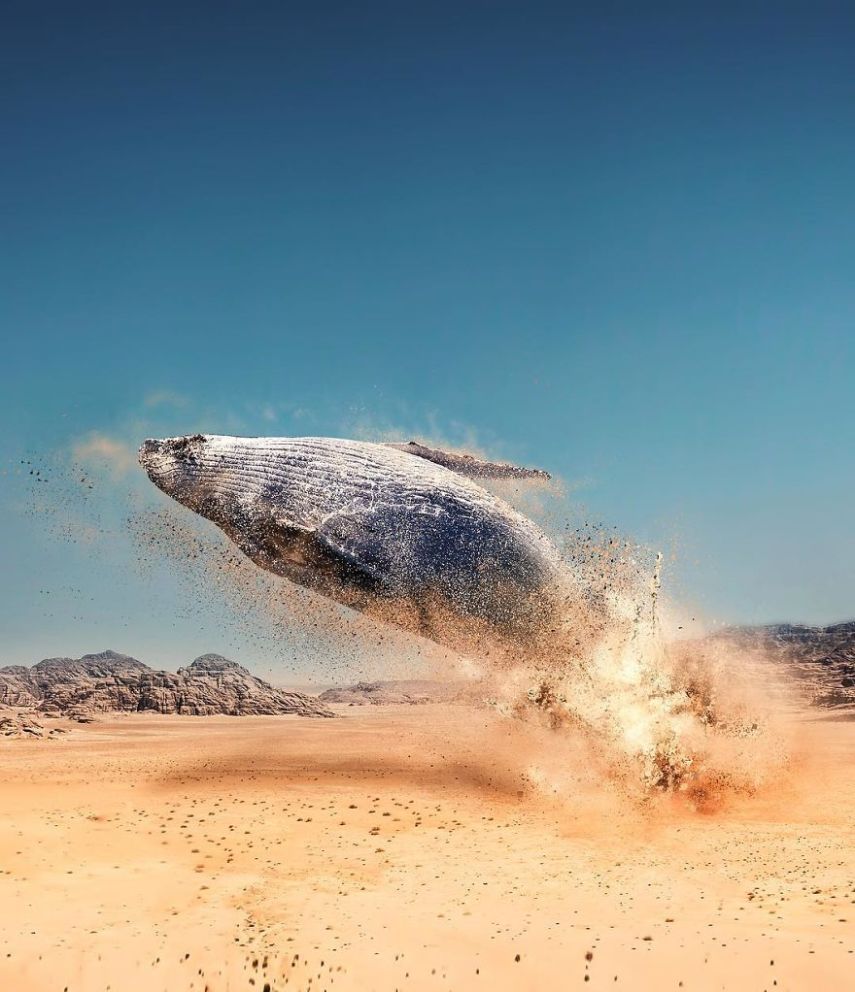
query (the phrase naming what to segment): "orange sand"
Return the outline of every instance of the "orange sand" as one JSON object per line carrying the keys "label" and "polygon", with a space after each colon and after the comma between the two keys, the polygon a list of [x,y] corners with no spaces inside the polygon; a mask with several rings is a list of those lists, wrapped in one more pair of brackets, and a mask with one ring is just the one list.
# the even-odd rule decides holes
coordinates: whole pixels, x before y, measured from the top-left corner
{"label": "orange sand", "polygon": [[677,801],[641,808],[591,771],[584,752],[550,735],[464,706],[343,709],[345,719],[120,717],[74,730],[60,741],[0,741],[0,990],[49,992],[307,989],[452,990],[650,989],[843,990],[855,987],[855,722],[798,720],[795,759],[785,777],[756,796],[734,798],[715,814],[696,814]]}

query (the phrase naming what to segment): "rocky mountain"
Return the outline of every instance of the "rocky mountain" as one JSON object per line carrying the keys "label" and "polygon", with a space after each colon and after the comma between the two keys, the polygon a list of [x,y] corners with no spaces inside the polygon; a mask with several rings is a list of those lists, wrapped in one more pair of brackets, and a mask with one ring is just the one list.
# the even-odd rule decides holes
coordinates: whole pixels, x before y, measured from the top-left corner
{"label": "rocky mountain", "polygon": [[727,640],[743,648],[759,653],[782,668],[800,687],[807,698],[816,705],[830,707],[855,706],[855,620],[829,626],[819,627],[791,624],[778,624],[727,629],[713,636],[713,640]]}
{"label": "rocky mountain", "polygon": [[334,714],[314,696],[279,689],[254,676],[245,668],[219,655],[203,655],[176,673],[156,670],[131,657],[108,650],[99,654],[86,655],[79,659],[57,658],[46,659],[30,667],[12,666],[0,669],[0,706],[31,708],[46,716],[66,716],[85,721],[100,713],[150,711],[165,714],[213,715],[256,715],[295,714],[314,717],[330,717]]}

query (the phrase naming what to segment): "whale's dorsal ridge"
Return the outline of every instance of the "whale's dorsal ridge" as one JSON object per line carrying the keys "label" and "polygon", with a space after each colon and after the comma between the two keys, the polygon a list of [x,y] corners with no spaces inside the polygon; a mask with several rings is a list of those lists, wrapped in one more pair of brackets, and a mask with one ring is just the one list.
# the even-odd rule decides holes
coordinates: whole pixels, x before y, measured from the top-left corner
{"label": "whale's dorsal ridge", "polygon": [[508,463],[487,461],[465,453],[452,452],[426,446],[414,440],[404,443],[389,443],[387,446],[440,465],[461,475],[472,478],[481,478],[550,479],[551,475],[544,470],[523,467]]}

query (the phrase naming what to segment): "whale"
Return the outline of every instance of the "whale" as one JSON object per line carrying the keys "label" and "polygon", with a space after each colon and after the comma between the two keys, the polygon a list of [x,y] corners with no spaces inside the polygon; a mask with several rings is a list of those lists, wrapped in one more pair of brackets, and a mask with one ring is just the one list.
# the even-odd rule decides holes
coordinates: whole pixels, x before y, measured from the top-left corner
{"label": "whale", "polygon": [[388,623],[458,651],[493,650],[497,656],[513,654],[542,636],[554,621],[566,591],[566,571],[555,545],[536,524],[478,482],[485,479],[549,479],[547,472],[448,451],[419,443],[380,443],[328,437],[244,437],[198,434],[143,441],[138,459],[153,483],[173,500],[217,526],[258,567],[384,623]]}

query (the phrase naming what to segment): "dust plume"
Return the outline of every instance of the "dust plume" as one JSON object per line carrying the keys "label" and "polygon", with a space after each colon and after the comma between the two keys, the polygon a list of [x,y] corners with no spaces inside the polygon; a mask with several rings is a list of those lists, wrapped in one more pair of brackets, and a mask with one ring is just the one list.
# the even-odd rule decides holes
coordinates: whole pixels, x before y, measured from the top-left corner
{"label": "dust plume", "polygon": [[[569,571],[588,596],[571,600],[547,643],[532,654],[521,654],[502,672],[487,676],[493,690],[492,704],[507,716],[543,724],[559,735],[573,732],[585,743],[587,758],[615,786],[630,795],[647,800],[658,793],[681,794],[695,808],[711,812],[735,793],[750,794],[777,777],[788,758],[779,714],[788,700],[786,688],[760,656],[749,657],[726,642],[672,640],[662,617],[667,614],[661,590],[662,555],[646,551],[604,529],[582,527],[569,534],[564,550]],[[531,783],[547,791],[560,791],[563,774],[550,759],[532,765]]]}

